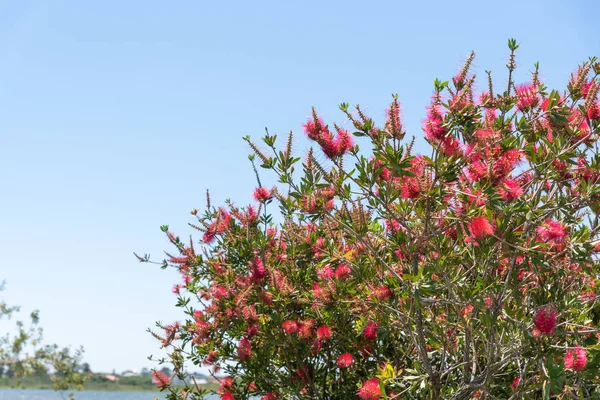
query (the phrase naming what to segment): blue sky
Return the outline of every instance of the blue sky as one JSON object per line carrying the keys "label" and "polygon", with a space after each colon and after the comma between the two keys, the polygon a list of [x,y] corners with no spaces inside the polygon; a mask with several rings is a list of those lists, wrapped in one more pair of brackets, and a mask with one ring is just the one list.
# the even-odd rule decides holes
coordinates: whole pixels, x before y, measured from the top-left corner
{"label": "blue sky", "polygon": [[450,79],[472,48],[477,51],[476,70],[483,79],[485,69],[491,69],[498,84],[506,81],[507,39],[514,36],[520,43],[517,78],[525,80],[535,61],[541,62],[542,78],[550,87],[561,87],[578,63],[600,52],[597,2],[521,1],[488,2],[312,1],[293,2],[117,1],[24,1],[0,3],[0,231],[0,278],[8,281],[0,300],[22,305],[24,310],[39,309],[47,341],[86,347],[85,358],[94,370],[119,371],[153,365],[145,357],[158,353],[158,344],[144,330],[158,320],[171,322],[179,317],[171,287],[179,279],[176,273],[137,263],[131,252],[149,253],[160,259],[162,251],[171,249],[158,227],[167,223],[180,235],[189,234],[190,210],[204,207],[204,191],[210,187],[215,204],[229,197],[239,204],[249,203],[254,182],[242,136],[260,137],[265,126],[282,135],[291,129],[299,135],[295,148],[300,155],[309,147],[299,129],[314,105],[328,122],[345,122],[336,106],[341,102],[358,103],[380,122],[393,93],[398,93],[409,134],[421,137],[420,124],[436,77]]}

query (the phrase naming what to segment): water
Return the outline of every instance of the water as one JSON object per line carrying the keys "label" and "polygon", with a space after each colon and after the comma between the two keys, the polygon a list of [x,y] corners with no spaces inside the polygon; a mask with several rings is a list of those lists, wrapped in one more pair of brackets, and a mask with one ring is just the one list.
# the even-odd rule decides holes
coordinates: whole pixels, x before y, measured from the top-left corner
{"label": "water", "polygon": [[[89,390],[83,391],[74,391],[56,392],[52,390],[16,389],[0,389],[0,400],[67,400],[70,393],[75,393],[75,400],[152,400],[156,398],[160,400],[166,399],[166,394],[158,392],[156,393],[150,392],[128,392],[106,391],[93,391]],[[218,396],[207,396],[207,399],[218,399]]]}
{"label": "water", "polygon": [[[0,400],[67,400],[70,393],[75,393],[75,400],[152,400],[156,398],[160,400],[166,399],[165,393],[139,392],[96,391],[91,390],[70,392],[71,391],[61,392],[56,392],[52,390],[16,389],[0,389]],[[218,396],[207,396],[207,399],[218,399]]]}
{"label": "water", "polygon": [[166,398],[164,393],[140,392],[112,392],[94,391],[56,392],[52,390],[15,389],[14,389],[0,389],[0,400],[67,400],[70,393],[75,393],[75,400],[153,400],[155,397],[161,400]]}

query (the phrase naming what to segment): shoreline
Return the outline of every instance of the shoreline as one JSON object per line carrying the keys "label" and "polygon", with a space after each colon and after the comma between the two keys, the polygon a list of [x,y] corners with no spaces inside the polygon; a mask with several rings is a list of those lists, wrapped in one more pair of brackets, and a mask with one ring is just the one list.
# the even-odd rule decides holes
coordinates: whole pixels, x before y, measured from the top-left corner
{"label": "shoreline", "polygon": [[[25,386],[9,385],[0,385],[0,389],[25,390],[48,390],[58,392],[67,392],[71,393],[84,392],[130,392],[153,393],[169,393],[167,392],[162,392],[156,387],[138,387],[127,385],[108,387],[110,386],[102,387],[91,387],[79,389],[60,390],[56,390],[50,385],[41,384],[39,385],[29,385]],[[218,385],[199,385],[208,390],[216,389]],[[185,386],[181,386],[182,389]]]}

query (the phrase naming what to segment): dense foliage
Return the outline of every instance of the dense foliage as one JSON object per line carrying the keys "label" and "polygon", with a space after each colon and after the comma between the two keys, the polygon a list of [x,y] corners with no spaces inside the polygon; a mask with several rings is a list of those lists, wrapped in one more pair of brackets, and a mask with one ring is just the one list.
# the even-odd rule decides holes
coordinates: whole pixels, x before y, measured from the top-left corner
{"label": "dense foliage", "polygon": [[[257,173],[256,205],[213,207],[209,200],[206,212],[192,211],[199,221],[191,225],[203,232],[202,252],[162,226],[177,251],[161,264],[179,269],[184,281],[173,288],[185,317],[154,334],[169,351],[176,376],[182,377],[189,363],[224,373],[219,391],[222,399],[245,399],[256,395],[265,399],[305,398],[310,399],[469,399],[600,398],[598,371],[600,364],[597,254],[600,244],[600,154],[598,149],[600,66],[593,57],[573,73],[565,91],[549,90],[540,80],[537,64],[528,83],[514,83],[516,41],[509,40],[508,84],[495,86],[488,71],[486,92],[476,95],[471,67],[474,54],[450,82],[437,81],[422,129],[431,153],[415,155],[402,123],[398,96],[393,97],[384,124],[378,125],[357,106],[354,113],[346,103],[339,106],[348,122],[344,125],[327,125],[314,110],[303,130],[318,147],[303,159],[292,154],[292,134],[281,150],[276,145],[277,135],[264,136],[265,150],[246,138],[254,153],[250,158],[277,176],[278,187],[263,187]],[[174,399],[201,399],[203,392],[192,384],[185,388],[169,388],[171,377],[155,372],[155,381]]]}

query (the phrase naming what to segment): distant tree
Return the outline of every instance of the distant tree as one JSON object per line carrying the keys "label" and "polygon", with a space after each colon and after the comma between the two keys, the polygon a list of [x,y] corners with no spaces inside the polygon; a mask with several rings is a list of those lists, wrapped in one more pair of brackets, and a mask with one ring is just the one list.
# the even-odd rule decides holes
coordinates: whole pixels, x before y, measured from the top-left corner
{"label": "distant tree", "polygon": [[150,370],[147,368],[145,367],[141,369],[141,375],[143,376],[150,375]]}
{"label": "distant tree", "polygon": [[166,367],[164,367],[159,371],[161,372],[165,375],[167,376],[171,376],[172,374],[172,372],[170,368],[165,366]]}
{"label": "distant tree", "polygon": [[[72,352],[70,348],[60,348],[56,345],[43,345],[43,339],[42,330],[39,326],[39,316],[38,311],[33,311],[29,316],[30,320],[29,324],[19,320],[15,322],[16,332],[14,336],[7,334],[0,341],[0,363],[3,375],[9,378],[20,378],[24,376],[43,374],[52,371],[51,379],[55,390],[81,389],[86,377],[78,372],[76,368],[81,359],[82,349]],[[9,319],[19,313],[19,307],[10,306],[2,302],[0,306],[0,320]],[[5,288],[3,282],[0,286],[0,292]]]}
{"label": "distant tree", "polygon": [[83,373],[88,374],[92,372],[90,366],[88,362],[81,364],[78,369],[79,372]]}

